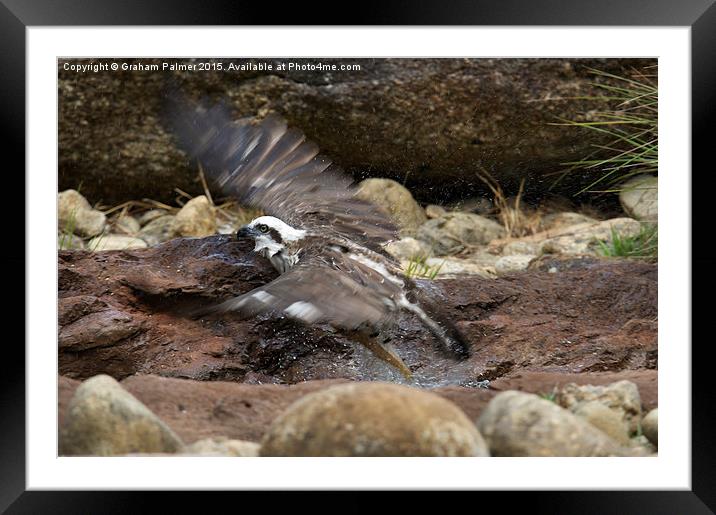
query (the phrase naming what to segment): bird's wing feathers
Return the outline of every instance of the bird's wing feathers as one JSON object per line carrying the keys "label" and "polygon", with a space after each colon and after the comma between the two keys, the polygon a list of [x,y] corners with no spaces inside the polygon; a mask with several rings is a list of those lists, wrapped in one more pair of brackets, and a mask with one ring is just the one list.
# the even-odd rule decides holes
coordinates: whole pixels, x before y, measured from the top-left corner
{"label": "bird's wing feathers", "polygon": [[401,293],[398,287],[365,265],[335,253],[334,257],[342,261],[337,267],[330,251],[319,256],[306,257],[290,271],[281,275],[272,282],[217,305],[203,310],[199,314],[215,314],[235,311],[246,317],[265,312],[273,312],[307,323],[328,323],[338,328],[353,330],[366,327],[378,327],[391,316],[391,307],[383,299],[397,296]]}
{"label": "bird's wing feathers", "polygon": [[333,231],[358,242],[374,248],[379,244],[396,238],[397,229],[387,216],[374,205],[355,198],[351,179],[326,157],[318,154],[319,150],[316,144],[307,140],[300,130],[288,127],[284,119],[276,115],[270,115],[259,122],[246,118],[233,121],[227,106],[219,104],[207,109],[200,105],[192,105],[180,98],[172,95],[168,112],[168,120],[172,130],[187,153],[201,163],[211,181],[226,194],[235,196],[244,204],[256,206],[294,226],[305,228],[316,228],[329,233]]}

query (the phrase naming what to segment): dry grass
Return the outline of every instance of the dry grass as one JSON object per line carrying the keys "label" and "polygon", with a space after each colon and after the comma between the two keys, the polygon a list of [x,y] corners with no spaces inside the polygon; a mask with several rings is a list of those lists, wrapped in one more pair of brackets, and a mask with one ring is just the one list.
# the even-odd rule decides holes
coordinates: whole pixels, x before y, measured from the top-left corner
{"label": "dry grass", "polygon": [[491,191],[493,195],[493,202],[496,208],[496,215],[506,232],[506,237],[511,238],[517,238],[534,234],[538,232],[540,228],[542,216],[541,210],[537,209],[532,209],[522,205],[522,197],[524,190],[525,179],[523,178],[520,184],[516,197],[512,200],[508,199],[498,182],[494,178],[487,170],[483,169],[475,172],[477,176]]}

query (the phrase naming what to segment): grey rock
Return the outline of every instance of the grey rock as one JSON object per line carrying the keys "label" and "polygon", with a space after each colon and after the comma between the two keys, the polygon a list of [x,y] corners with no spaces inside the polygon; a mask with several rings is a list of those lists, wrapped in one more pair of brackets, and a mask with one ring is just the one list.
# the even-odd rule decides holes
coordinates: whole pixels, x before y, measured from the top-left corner
{"label": "grey rock", "polygon": [[405,237],[403,238],[389,243],[384,247],[387,252],[397,259],[406,261],[419,256],[426,257],[432,256],[432,250],[428,245],[421,241],[411,237]]}
{"label": "grey rock", "polygon": [[374,382],[357,382],[331,387],[306,395],[293,404],[273,422],[261,443],[261,456],[487,456],[488,452],[483,438],[464,413],[452,402],[427,391],[395,384]]}
{"label": "grey rock", "polygon": [[153,209],[143,213],[138,219],[139,224],[143,227],[150,222],[162,216],[165,216],[171,213],[163,209]]}
{"label": "grey rock", "polygon": [[527,269],[529,265],[537,256],[529,254],[512,254],[514,255],[501,256],[496,262],[494,266],[497,274],[500,275],[506,274]]}
{"label": "grey rock", "polygon": [[579,417],[555,404],[536,395],[515,391],[506,391],[495,396],[481,414],[477,422],[477,426],[487,442],[492,456],[631,456],[634,451],[619,445],[604,433]]}
{"label": "grey rock", "polygon": [[620,186],[621,190],[619,196],[620,202],[624,210],[629,216],[641,221],[658,222],[658,178],[650,175],[641,175],[632,178],[628,181]]}
{"label": "grey rock", "polygon": [[600,222],[593,218],[580,213],[570,212],[560,212],[558,213],[551,213],[543,216],[541,220],[540,227],[540,231],[549,231],[571,226],[588,223],[592,224]]}
{"label": "grey rock", "polygon": [[433,252],[437,256],[453,254],[474,246],[484,245],[493,240],[504,236],[505,232],[503,227],[496,222],[482,216],[469,213],[455,212],[448,214],[444,217],[430,220],[421,225],[417,232],[417,238],[423,241],[433,248]]}
{"label": "grey rock", "polygon": [[537,255],[540,251],[540,246],[539,242],[518,239],[506,243],[502,248],[502,255],[506,256],[517,255]]}
{"label": "grey rock", "polygon": [[67,455],[106,456],[121,455],[133,453],[175,453],[183,447],[183,443],[175,433],[143,404],[121,387],[117,381],[106,375],[97,375],[83,382],[77,389],[68,406],[65,423],[60,433],[60,454]]}
{"label": "grey rock", "polygon": [[58,208],[59,230],[67,233],[72,232],[81,236],[88,237],[99,235],[104,230],[106,222],[106,216],[101,212],[93,209],[85,197],[76,191],[71,189],[63,191],[58,194]]}
{"label": "grey rock", "polygon": [[393,221],[400,229],[403,234],[413,234],[423,222],[427,220],[425,212],[415,200],[409,190],[397,182],[390,179],[378,178],[372,178],[361,181],[354,196],[379,206],[388,213]]}
{"label": "grey rock", "polygon": [[643,434],[647,437],[648,440],[656,446],[658,446],[658,408],[654,408],[645,416],[641,422],[641,426]]}
{"label": "grey rock", "polygon": [[147,244],[143,239],[125,235],[113,234],[104,235],[98,236],[89,241],[88,248],[93,251],[122,250],[128,250],[142,248],[146,248]]}
{"label": "grey rock", "polygon": [[141,226],[137,219],[132,216],[128,215],[124,215],[117,218],[114,222],[114,227],[115,231],[121,234],[128,235],[132,236],[137,234],[140,230]]}
{"label": "grey rock", "polygon": [[571,383],[565,386],[558,392],[556,400],[562,406],[575,412],[582,405],[588,402],[597,401],[603,404],[610,409],[614,410],[627,425],[629,433],[632,434],[636,432],[641,418],[641,400],[637,386],[631,381],[622,380],[608,385],[578,385]]}
{"label": "grey rock", "polygon": [[[612,242],[612,229],[622,237],[638,235],[641,230],[641,223],[631,218],[617,218],[595,223],[587,223],[564,227],[560,230],[560,234],[543,240],[540,245],[540,254],[598,255],[599,241],[606,242]],[[549,236],[548,232],[539,234],[543,236]]]}
{"label": "grey rock", "polygon": [[214,208],[211,204],[206,196],[202,195],[189,200],[176,215],[172,223],[171,232],[176,235],[186,237],[203,237],[215,234],[217,229],[216,217]]}
{"label": "grey rock", "polygon": [[151,221],[140,230],[138,236],[150,246],[167,241],[175,237],[177,235],[173,232],[174,222],[174,216],[170,215],[163,215]]}

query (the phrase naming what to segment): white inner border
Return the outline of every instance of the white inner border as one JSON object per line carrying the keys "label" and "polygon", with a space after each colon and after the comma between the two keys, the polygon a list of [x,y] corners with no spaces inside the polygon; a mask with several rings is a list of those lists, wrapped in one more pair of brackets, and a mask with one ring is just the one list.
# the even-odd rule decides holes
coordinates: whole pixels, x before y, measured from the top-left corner
{"label": "white inner border", "polygon": [[[691,424],[690,359],[690,138],[690,29],[686,27],[656,28],[495,28],[199,28],[82,28],[30,27],[27,33],[27,107],[28,219],[27,306],[27,489],[166,489],[307,488],[586,489],[690,489]],[[427,56],[516,57],[659,57],[659,121],[661,176],[659,291],[659,365],[660,448],[658,458],[379,458],[315,459],[293,458],[57,458],[56,212],[57,176],[57,57],[101,57],[143,56],[286,57],[422,57]]]}

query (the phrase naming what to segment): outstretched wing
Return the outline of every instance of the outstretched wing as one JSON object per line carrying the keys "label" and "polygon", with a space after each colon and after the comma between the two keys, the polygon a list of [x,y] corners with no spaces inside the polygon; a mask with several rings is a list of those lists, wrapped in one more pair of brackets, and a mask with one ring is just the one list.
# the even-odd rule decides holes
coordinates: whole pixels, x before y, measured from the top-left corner
{"label": "outstretched wing", "polygon": [[194,315],[216,314],[235,311],[246,317],[265,312],[274,312],[309,324],[328,323],[338,328],[352,330],[362,328],[379,327],[392,316],[396,306],[385,299],[398,299],[403,293],[399,286],[387,280],[376,271],[339,253],[328,250],[319,256],[305,256],[299,264],[270,283],[217,305],[199,311]]}
{"label": "outstretched wing", "polygon": [[232,120],[228,106],[218,104],[210,108],[190,103],[176,95],[170,95],[168,120],[183,149],[202,164],[210,180],[226,194],[235,196],[244,204],[254,206],[296,227],[318,228],[325,233],[333,231],[372,248],[397,237],[397,229],[384,213],[372,204],[355,198],[351,179],[326,157],[319,154],[318,146],[307,139],[300,130],[287,127],[286,121],[278,115],[270,115],[258,122],[249,118]]}

